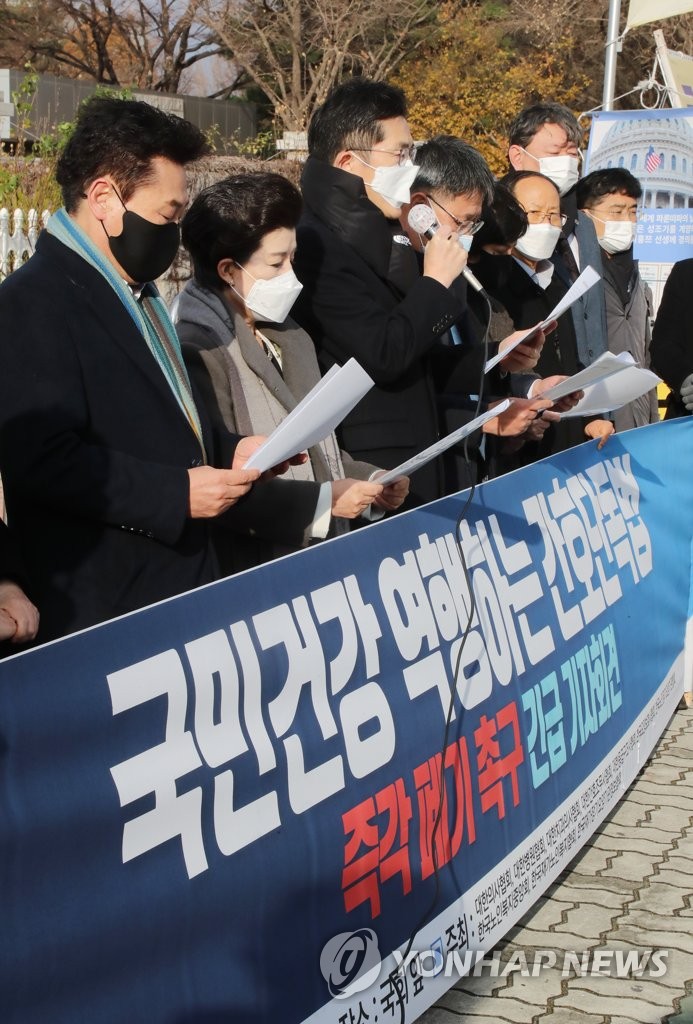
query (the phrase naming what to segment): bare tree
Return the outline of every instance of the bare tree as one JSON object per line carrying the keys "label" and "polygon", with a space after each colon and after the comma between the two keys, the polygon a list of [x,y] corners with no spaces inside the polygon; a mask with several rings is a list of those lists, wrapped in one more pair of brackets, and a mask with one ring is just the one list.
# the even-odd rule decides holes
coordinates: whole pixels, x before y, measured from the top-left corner
{"label": "bare tree", "polygon": [[4,1],[0,5],[0,30],[3,36],[3,48],[10,47],[41,70],[66,73],[113,85],[127,85],[175,93],[185,71],[204,59],[225,53],[225,49],[216,36],[198,17],[203,0],[107,0],[26,0],[21,3]]}
{"label": "bare tree", "polygon": [[[568,54],[573,66],[590,80],[591,86],[582,99],[586,109],[599,104],[601,99],[604,67],[604,47],[606,42],[609,0],[538,0],[510,0],[507,15],[507,26],[512,37],[518,42],[541,48],[561,47]],[[670,18],[662,22],[649,24],[631,30],[625,35],[618,60],[617,95],[626,93],[619,105],[624,107],[637,106],[639,99],[638,83],[646,78],[653,66],[655,49],[652,33],[655,28],[663,28],[669,48],[689,54],[693,53],[693,15],[689,14]],[[626,6],[624,3],[620,28],[624,31]]]}
{"label": "bare tree", "polygon": [[390,0],[386,4],[368,0],[230,0],[225,9],[209,2],[202,21],[218,38],[248,78],[263,90],[274,107],[275,115],[285,129],[296,130],[304,129],[313,110],[346,72],[357,72],[378,79],[385,78],[435,30],[435,3],[430,0]]}

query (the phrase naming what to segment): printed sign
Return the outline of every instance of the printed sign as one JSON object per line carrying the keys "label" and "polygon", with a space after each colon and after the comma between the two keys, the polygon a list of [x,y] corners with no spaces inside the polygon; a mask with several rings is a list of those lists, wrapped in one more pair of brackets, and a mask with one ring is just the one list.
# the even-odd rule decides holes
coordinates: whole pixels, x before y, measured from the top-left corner
{"label": "printed sign", "polygon": [[597,112],[593,116],[585,173],[609,167],[621,167],[631,172],[640,182],[643,192],[634,250],[634,254],[640,261],[640,273],[651,288],[656,312],[672,263],[693,257],[693,108],[687,109],[673,109]]}
{"label": "printed sign", "polygon": [[472,500],[460,494],[0,663],[0,854],[3,918],[0,942],[0,999],[4,1024],[110,1024],[146,1020],[151,1024],[412,1022],[468,968],[470,956],[491,948],[552,882],[623,793],[663,729],[683,690],[684,639],[690,613],[692,475],[680,469],[693,461],[693,422],[683,418],[613,437],[600,452],[593,442],[478,488]]}

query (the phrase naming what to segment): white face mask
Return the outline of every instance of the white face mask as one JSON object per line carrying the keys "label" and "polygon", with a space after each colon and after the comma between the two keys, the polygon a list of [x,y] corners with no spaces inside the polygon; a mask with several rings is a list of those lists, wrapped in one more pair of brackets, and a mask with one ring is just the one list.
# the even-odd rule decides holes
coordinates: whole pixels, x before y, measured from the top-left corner
{"label": "white face mask", "polygon": [[405,164],[383,167],[375,167],[354,154],[360,162],[374,170],[373,180],[368,185],[375,192],[383,197],[389,204],[398,209],[411,200],[411,188],[418,172],[418,167],[409,159]]}
{"label": "white face mask", "polygon": [[563,196],[573,188],[579,179],[579,163],[577,157],[565,155],[561,156],[553,156],[538,158],[522,149],[527,155],[538,161],[539,172],[551,180],[559,190],[559,194]]}
{"label": "white face mask", "polygon": [[525,233],[515,242],[515,248],[521,253],[532,259],[539,260],[548,259],[553,253],[561,233],[561,228],[555,227],[547,223],[530,224]]}
{"label": "white face mask", "polygon": [[292,270],[286,272],[271,279],[256,279],[245,268],[241,268],[253,279],[254,283],[245,297],[241,296],[237,289],[233,289],[246,306],[250,310],[261,320],[276,323],[282,323],[286,318],[303,287]]}
{"label": "white face mask", "polygon": [[598,240],[600,245],[607,253],[612,254],[626,251],[632,246],[635,238],[636,225],[630,221],[603,220],[592,213],[592,218],[604,224],[604,233]]}

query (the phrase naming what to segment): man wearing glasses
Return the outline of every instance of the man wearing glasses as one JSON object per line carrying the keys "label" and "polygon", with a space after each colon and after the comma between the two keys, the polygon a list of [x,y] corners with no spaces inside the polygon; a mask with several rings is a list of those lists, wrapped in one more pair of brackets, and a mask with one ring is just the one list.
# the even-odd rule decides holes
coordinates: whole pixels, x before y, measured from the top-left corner
{"label": "man wearing glasses", "polygon": [[[553,102],[542,102],[527,107],[516,116],[509,128],[508,159],[512,170],[538,172],[552,180],[560,194],[560,207],[565,219],[552,258],[557,273],[568,287],[589,264],[601,275],[601,254],[593,224],[589,217],[578,215],[576,192],[580,166],[580,145],[583,133],[578,121],[567,107]],[[604,288],[601,279],[571,307],[579,361],[584,366],[591,364],[608,349]]]}
{"label": "man wearing glasses", "polygon": [[[490,310],[485,299],[472,289],[466,289],[464,316],[443,336],[432,352],[435,382],[442,431],[447,434],[470,420],[476,412],[481,390],[483,407],[511,393],[516,400],[506,412],[485,424],[484,433],[505,438],[522,436],[530,424],[539,429],[546,423],[536,417],[548,403],[539,399],[540,387],[535,375],[528,376],[522,372],[533,368],[541,352],[543,333],[532,339],[532,344],[521,345],[484,379],[469,372],[473,365],[469,359],[466,374],[456,365],[470,348],[484,353],[483,341],[489,327]],[[417,155],[417,175],[412,188],[411,204],[403,208],[400,220],[415,250],[423,255],[428,241],[409,224],[409,209],[421,205],[429,207],[436,229],[449,228],[455,232],[462,248],[469,253],[474,235],[483,227],[483,209],[494,200],[494,180],[491,171],[479,152],[458,137],[439,135],[420,146]],[[486,442],[479,431],[466,443],[449,451],[443,458],[447,489],[454,492],[482,480],[486,473],[485,458]],[[494,319],[490,355],[513,329],[504,316],[500,332]],[[461,276],[452,286],[453,290],[466,288]],[[526,398],[530,389],[534,389],[532,399]]]}
{"label": "man wearing glasses", "polygon": [[[501,184],[508,188],[526,214],[528,225],[524,233],[516,240],[510,256],[500,256],[486,260],[476,268],[477,275],[491,295],[500,302],[510,317],[516,329],[526,328],[545,319],[569,288],[559,274],[552,257],[564,223],[558,188],[546,175],[533,171],[512,171],[501,180]],[[613,423],[599,418],[587,420],[577,416],[554,422],[541,438],[526,445],[518,454],[518,459],[507,462],[506,470],[558,453],[583,442],[586,437],[599,439],[600,448],[613,430]],[[571,376],[586,365],[579,352],[571,310],[567,310],[558,320],[557,326],[544,345],[536,368],[541,377]]]}
{"label": "man wearing glasses", "polygon": [[[372,377],[376,385],[346,418],[339,432],[341,446],[356,458],[390,469],[434,442],[438,436],[437,413],[429,354],[439,339],[464,313],[464,298],[450,287],[465,267],[467,256],[451,226],[439,230],[426,248],[422,273],[415,253],[397,219],[404,204],[410,202],[410,190],[417,171],[403,92],[387,84],[354,77],[336,88],[314,115],[308,129],[309,155],[302,177],[305,212],[297,232],[298,245],[294,268],[304,287],[292,313],[315,343],[323,372],[354,357]],[[435,460],[415,473],[406,507],[423,504],[444,494],[439,462]],[[483,355],[469,354],[479,372]]]}
{"label": "man wearing glasses", "polygon": [[[593,222],[600,248],[604,283],[609,351],[615,354],[628,351],[642,367],[650,368],[650,317],[653,303],[650,289],[640,277],[637,260],[632,257],[639,203],[642,193],[639,181],[625,168],[610,168],[595,171],[579,181],[576,190],[577,208]],[[620,431],[655,422],[659,419],[656,389],[652,390],[614,413],[616,430]]]}

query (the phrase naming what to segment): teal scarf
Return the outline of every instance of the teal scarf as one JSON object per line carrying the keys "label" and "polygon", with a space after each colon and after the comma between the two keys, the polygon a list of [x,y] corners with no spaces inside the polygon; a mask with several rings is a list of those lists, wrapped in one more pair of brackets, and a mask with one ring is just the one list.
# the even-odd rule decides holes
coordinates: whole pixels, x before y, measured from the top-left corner
{"label": "teal scarf", "polygon": [[198,440],[206,463],[206,456],[199,416],[194,400],[188,375],[182,357],[179,340],[165,305],[153,283],[145,284],[138,302],[128,284],[120,277],[112,263],[97,249],[63,207],[50,217],[46,229],[53,236],[84,259],[106,279],[121,300],[144,339],[161,370],[176,400]]}

